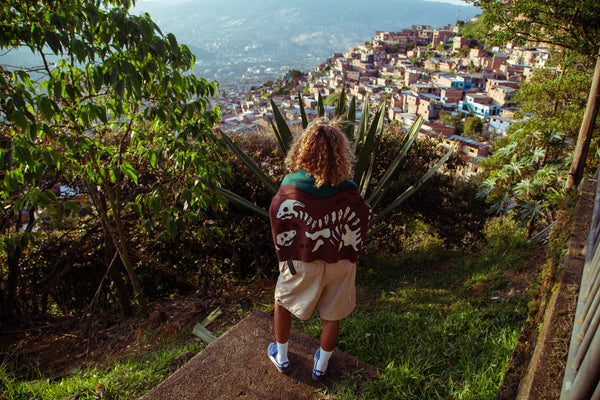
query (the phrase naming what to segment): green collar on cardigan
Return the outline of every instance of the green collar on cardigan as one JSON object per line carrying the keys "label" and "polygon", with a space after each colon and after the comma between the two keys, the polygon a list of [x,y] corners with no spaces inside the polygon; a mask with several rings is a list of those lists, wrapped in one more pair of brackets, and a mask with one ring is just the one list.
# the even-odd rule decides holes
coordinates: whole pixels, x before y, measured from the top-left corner
{"label": "green collar on cardigan", "polygon": [[349,180],[341,182],[338,186],[334,187],[327,183],[318,188],[314,186],[316,179],[311,175],[310,175],[303,170],[299,170],[286,176],[282,181],[282,185],[293,185],[304,191],[305,191],[315,196],[324,198],[334,195],[340,191],[345,187],[349,185],[356,185],[353,181]]}

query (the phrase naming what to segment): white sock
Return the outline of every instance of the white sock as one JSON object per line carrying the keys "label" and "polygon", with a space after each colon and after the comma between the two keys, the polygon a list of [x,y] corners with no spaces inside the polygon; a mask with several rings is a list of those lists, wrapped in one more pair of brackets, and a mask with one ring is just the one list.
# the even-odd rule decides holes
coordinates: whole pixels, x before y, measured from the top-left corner
{"label": "white sock", "polygon": [[334,350],[330,351],[326,351],[321,348],[320,347],[320,352],[319,359],[317,363],[316,369],[320,371],[325,372],[329,364],[329,360]]}
{"label": "white sock", "polygon": [[276,342],[277,348],[277,354],[276,359],[278,363],[282,364],[288,361],[288,347],[289,341],[285,343],[282,343]]}

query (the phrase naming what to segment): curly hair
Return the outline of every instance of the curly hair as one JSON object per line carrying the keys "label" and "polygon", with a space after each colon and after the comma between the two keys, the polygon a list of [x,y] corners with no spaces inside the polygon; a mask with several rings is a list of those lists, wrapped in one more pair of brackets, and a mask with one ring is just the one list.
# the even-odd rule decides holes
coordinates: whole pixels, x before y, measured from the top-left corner
{"label": "curly hair", "polygon": [[319,187],[327,183],[335,187],[345,180],[349,179],[351,172],[351,150],[349,141],[341,130],[338,121],[327,122],[324,118],[319,118],[309,124],[301,134],[295,138],[288,152],[285,163],[289,170],[293,172],[303,169],[307,173],[315,178],[315,186]]}

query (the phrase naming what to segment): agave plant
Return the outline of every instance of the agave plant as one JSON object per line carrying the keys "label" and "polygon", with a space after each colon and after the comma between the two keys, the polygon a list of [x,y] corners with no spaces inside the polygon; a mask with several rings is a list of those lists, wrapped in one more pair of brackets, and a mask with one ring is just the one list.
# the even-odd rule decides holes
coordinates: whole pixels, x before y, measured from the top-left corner
{"label": "agave plant", "polygon": [[[353,179],[357,184],[362,195],[370,194],[365,198],[374,211],[374,217],[371,221],[368,237],[385,228],[384,219],[414,193],[447,161],[453,152],[452,148],[414,184],[408,188],[388,205],[384,210],[377,212],[377,206],[393,184],[393,178],[398,170],[416,138],[422,123],[422,117],[418,117],[404,136],[401,149],[373,190],[369,191],[370,184],[375,162],[375,154],[380,140],[384,132],[384,124],[386,109],[386,100],[382,102],[373,116],[369,124],[369,107],[368,96],[365,100],[356,130],[356,96],[347,104],[345,91],[343,88],[339,95],[334,117],[343,119],[342,129],[347,136],[351,143],[355,154],[354,175]],[[222,130],[220,133],[230,148],[240,159],[265,185],[274,195],[278,191],[279,185],[267,174],[262,171]],[[286,155],[293,138],[290,128],[275,103],[271,100],[274,119],[271,124],[281,150]],[[231,191],[223,188],[217,188],[219,192],[233,202],[268,218],[268,211]],[[308,120],[303,104],[302,94],[299,98],[301,119],[303,130],[308,126]],[[322,97],[319,92],[317,104],[317,112],[320,117],[325,117],[325,109]]]}

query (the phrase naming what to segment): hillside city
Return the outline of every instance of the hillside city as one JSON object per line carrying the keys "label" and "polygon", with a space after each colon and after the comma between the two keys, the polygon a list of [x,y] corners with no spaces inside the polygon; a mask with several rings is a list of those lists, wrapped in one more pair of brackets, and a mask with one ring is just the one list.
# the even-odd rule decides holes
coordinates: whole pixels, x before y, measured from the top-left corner
{"label": "hillside city", "polygon": [[[275,95],[271,97],[290,125],[300,124],[301,119],[297,93],[302,92],[305,110],[309,119],[317,114],[316,107],[319,94],[324,98],[345,89],[349,96],[356,96],[358,111],[367,97],[370,103],[377,104],[386,96],[388,100],[387,116],[390,122],[395,122],[401,127],[408,128],[420,114],[424,121],[418,138],[440,138],[445,145],[454,145],[467,166],[458,173],[466,177],[478,173],[481,158],[487,156],[494,139],[505,135],[510,125],[516,121],[513,97],[522,81],[530,78],[536,68],[544,68],[550,54],[548,48],[536,46],[518,47],[508,44],[504,47],[495,47],[488,51],[471,45],[467,38],[460,36],[458,25],[450,25],[438,30],[424,25],[415,25],[400,32],[378,31],[372,41],[351,49],[342,54],[336,54],[294,82],[295,86],[288,95]],[[271,128],[272,108],[263,93],[273,93],[278,83],[269,83],[271,87],[254,88],[246,93],[230,93],[216,101],[222,108],[221,129],[226,132],[244,132]],[[458,135],[454,127],[441,123],[440,117],[445,114],[479,117],[483,123],[484,142]],[[334,108],[329,106],[328,115]]]}

